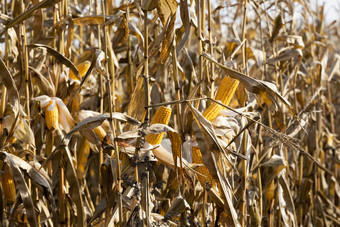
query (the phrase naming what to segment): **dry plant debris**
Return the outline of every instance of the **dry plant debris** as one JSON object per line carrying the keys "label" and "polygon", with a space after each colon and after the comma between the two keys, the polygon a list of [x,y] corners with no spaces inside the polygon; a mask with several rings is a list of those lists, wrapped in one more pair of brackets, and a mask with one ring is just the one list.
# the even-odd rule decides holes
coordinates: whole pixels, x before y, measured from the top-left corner
{"label": "dry plant debris", "polygon": [[0,183],[0,222],[6,226],[340,226],[340,144],[339,140],[340,126],[340,61],[339,48],[340,27],[338,21],[325,23],[325,5],[313,9],[311,0],[287,1],[180,0],[98,1],[51,0],[17,1],[9,0],[0,3]]}

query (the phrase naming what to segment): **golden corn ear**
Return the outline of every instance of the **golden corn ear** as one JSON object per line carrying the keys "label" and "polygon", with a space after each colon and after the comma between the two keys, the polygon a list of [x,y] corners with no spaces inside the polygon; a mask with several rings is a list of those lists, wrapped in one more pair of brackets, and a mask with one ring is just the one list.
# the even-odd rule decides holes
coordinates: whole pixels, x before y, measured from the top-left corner
{"label": "golden corn ear", "polygon": [[[90,61],[86,61],[77,65],[77,68],[81,77],[82,78],[86,73],[90,67],[91,63]],[[70,71],[69,76],[69,78],[76,80],[79,80],[76,76],[73,71]]]}
{"label": "golden corn ear", "polygon": [[77,155],[77,174],[78,178],[80,178],[84,177],[85,169],[88,159],[88,158],[90,154],[90,147],[88,142],[84,137],[81,142],[80,149],[79,147],[79,152]]}
{"label": "golden corn ear", "polygon": [[[211,188],[213,184],[213,180],[211,175],[209,171],[206,166],[198,166],[200,167],[195,168],[195,172],[196,171],[202,174],[202,175],[196,174],[197,178],[202,186],[206,189],[210,189]],[[192,157],[193,163],[198,164],[202,164],[204,165],[204,163],[201,152],[199,148],[200,147],[192,147]],[[203,175],[206,176],[206,177],[201,176]]]}
{"label": "golden corn ear", "polygon": [[10,170],[10,169],[6,164],[5,170],[2,176],[1,183],[2,181],[2,186],[4,193],[4,197],[5,201],[7,204],[14,203],[16,199],[16,191],[12,173]]}
{"label": "golden corn ear", "polygon": [[103,143],[104,137],[105,139],[106,134],[105,130],[100,126],[97,127],[93,129],[96,134],[98,137],[101,143],[102,141]]}
{"label": "golden corn ear", "polygon": [[[170,119],[171,115],[171,110],[170,108],[161,106],[157,110],[151,121],[151,124],[163,124],[167,125]],[[152,145],[155,145],[160,144],[163,138],[164,133],[159,133],[161,134],[150,134],[146,136],[146,141]]]}
{"label": "golden corn ear", "polygon": [[59,119],[58,108],[56,102],[52,100],[50,100],[49,104],[44,108],[45,114],[45,120],[47,128],[51,130],[54,130],[58,128]]}
{"label": "golden corn ear", "polygon": [[[239,83],[240,82],[227,76],[222,80],[221,84],[218,89],[215,98],[215,100],[220,101],[225,105],[229,104],[234,94],[235,93]],[[214,102],[204,111],[203,116],[210,121],[212,121],[217,117],[219,113],[224,107]]]}

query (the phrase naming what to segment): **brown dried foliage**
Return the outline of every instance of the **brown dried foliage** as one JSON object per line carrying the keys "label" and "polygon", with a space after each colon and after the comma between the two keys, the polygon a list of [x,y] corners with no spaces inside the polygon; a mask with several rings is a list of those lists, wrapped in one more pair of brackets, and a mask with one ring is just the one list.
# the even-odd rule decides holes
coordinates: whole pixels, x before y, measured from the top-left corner
{"label": "brown dried foliage", "polygon": [[[339,22],[324,23],[325,10],[323,5],[313,11],[310,0],[263,1],[159,0],[125,1],[78,1],[52,0],[15,1],[1,1],[0,30],[1,59],[0,64],[0,164],[1,172],[0,221],[3,226],[86,226],[282,226],[340,226],[340,155],[339,128],[340,89]],[[220,92],[233,97],[227,106],[215,100],[216,91],[225,76],[238,80],[236,92]],[[152,117],[159,106],[172,107],[170,125],[150,124]],[[207,120],[202,113],[213,103],[224,108],[210,108],[220,111],[217,118]],[[145,139],[147,134],[165,134],[161,144],[149,145]],[[46,127],[50,123],[53,109],[54,127]]]}

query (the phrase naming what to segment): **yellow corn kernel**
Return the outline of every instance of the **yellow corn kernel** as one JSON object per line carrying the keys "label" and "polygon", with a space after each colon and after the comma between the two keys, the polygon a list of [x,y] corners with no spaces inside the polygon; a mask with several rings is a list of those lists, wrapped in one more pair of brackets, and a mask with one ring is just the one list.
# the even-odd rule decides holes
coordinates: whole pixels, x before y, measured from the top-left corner
{"label": "yellow corn kernel", "polygon": [[4,193],[4,197],[5,201],[7,204],[12,203],[14,203],[16,199],[16,191],[12,173],[10,170],[10,168],[6,165],[4,173],[2,174],[2,178],[1,180]]}
{"label": "yellow corn kernel", "polygon": [[[211,175],[209,171],[206,166],[198,166],[200,167],[195,168],[195,172],[196,171],[202,174],[202,175],[196,174],[197,178],[202,186],[206,189],[210,189],[212,186],[213,180]],[[203,164],[204,165],[204,163],[201,152],[199,148],[200,147],[192,147],[192,157],[193,163],[199,164]],[[206,177],[201,176],[203,175],[206,176]]]}
{"label": "yellow corn kernel", "polygon": [[93,129],[96,134],[101,142],[103,142],[104,138],[105,138],[106,134],[105,130],[100,126],[97,127]]}
{"label": "yellow corn kernel", "polygon": [[[77,68],[81,77],[82,78],[86,73],[90,67],[91,63],[90,61],[86,61],[77,65]],[[70,70],[69,77],[70,78],[75,80],[79,80],[78,79],[72,70],[71,72]]]}
{"label": "yellow corn kernel", "polygon": [[[225,105],[229,104],[237,88],[239,83],[240,82],[227,76],[222,80],[221,84],[218,89],[215,98],[215,100],[220,101]],[[212,121],[217,117],[219,113],[224,107],[214,102],[204,111],[203,116],[210,121]]]}
{"label": "yellow corn kernel", "polygon": [[[171,108],[160,106],[157,110],[151,121],[151,124],[163,124],[167,125],[170,119],[171,115]],[[161,134],[150,134],[146,136],[146,141],[152,145],[155,145],[160,144],[163,138],[164,133],[159,133]]]}
{"label": "yellow corn kernel", "polygon": [[17,138],[13,136],[12,136],[9,141],[11,143],[15,143],[17,140]]}
{"label": "yellow corn kernel", "polygon": [[56,103],[54,100],[50,100],[49,104],[44,108],[45,116],[45,120],[47,128],[51,130],[54,130],[58,128],[59,119],[58,108]]}

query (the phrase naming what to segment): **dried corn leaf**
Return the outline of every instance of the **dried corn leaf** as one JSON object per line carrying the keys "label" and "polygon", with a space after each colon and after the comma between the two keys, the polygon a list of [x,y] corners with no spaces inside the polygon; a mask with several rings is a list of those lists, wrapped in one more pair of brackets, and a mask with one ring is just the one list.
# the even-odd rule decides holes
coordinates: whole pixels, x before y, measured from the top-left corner
{"label": "dried corn leaf", "polygon": [[74,64],[68,59],[60,53],[49,46],[42,44],[29,44],[31,45],[27,45],[27,47],[32,48],[41,48],[46,49],[48,53],[55,57],[58,61],[71,69],[79,80],[81,80],[81,77],[78,70]]}
{"label": "dried corn leaf", "polygon": [[69,184],[69,190],[70,199],[72,200],[76,207],[77,215],[77,226],[84,226],[85,222],[84,218],[85,218],[84,212],[85,208],[83,203],[82,194],[82,190],[80,186],[81,185],[78,180],[75,168],[73,162],[73,158],[67,146],[66,146],[62,149],[65,153],[64,157],[67,165],[65,177]]}
{"label": "dried corn leaf", "polygon": [[157,9],[158,14],[164,26],[165,24],[168,20],[170,16],[174,16],[176,14],[177,10],[178,4],[176,0],[158,0]]}
{"label": "dried corn leaf", "polygon": [[135,138],[141,137],[150,134],[159,134],[161,133],[170,131],[175,132],[175,130],[169,126],[162,124],[153,124],[145,128],[144,127],[140,128],[130,131],[123,133],[118,136],[117,135],[117,139],[122,139],[122,140],[126,139]]}
{"label": "dried corn leaf", "polygon": [[[68,144],[69,140],[72,136],[75,133],[79,131],[90,130],[91,130],[101,125],[103,122],[111,117],[109,113],[105,113],[107,114],[101,114],[94,117],[89,117],[83,120],[79,123],[66,135],[64,139],[66,144]],[[139,121],[125,114],[119,112],[116,112],[112,113],[112,118],[118,120],[125,122],[128,122],[132,124],[139,125],[140,123]]]}
{"label": "dried corn leaf", "polygon": [[42,191],[44,195],[48,198],[53,208],[55,208],[55,206],[53,194],[50,180],[47,174],[40,169],[40,164],[38,163],[34,163],[34,165],[38,165],[35,167],[33,166],[17,156],[8,153],[7,156],[10,156],[17,166],[24,171],[41,192]]}
{"label": "dried corn leaf", "polygon": [[[230,185],[225,178],[221,173],[217,165],[217,159],[215,156],[216,153],[218,155],[219,152],[224,152],[223,148],[220,145],[217,139],[212,126],[208,120],[204,118],[202,114],[189,103],[188,104],[195,118],[195,121],[193,125],[193,129],[200,149],[201,151],[203,160],[205,165],[208,169],[212,177],[218,182],[221,187],[223,196],[226,201],[228,205],[227,206],[234,222],[235,226],[241,226],[238,220],[238,216],[234,207],[232,199],[232,195],[233,193],[230,187]],[[231,165],[233,164],[228,160]]]}
{"label": "dried corn leaf", "polygon": [[19,111],[19,95],[18,90],[15,83],[13,78],[5,64],[3,60],[0,57],[0,77],[2,81],[8,90],[8,94],[10,98],[9,101],[11,103],[13,111],[16,113]]}
{"label": "dried corn leaf", "polygon": [[33,79],[34,77],[41,91],[48,96],[53,97],[54,97],[56,93],[55,92],[55,88],[53,84],[47,79],[37,70],[34,68],[30,66],[29,65],[29,69],[33,71]]}
{"label": "dried corn leaf", "polygon": [[30,225],[33,226],[38,226],[38,223],[34,205],[31,195],[30,191],[22,173],[18,166],[10,154],[4,151],[0,151],[0,158],[8,164],[12,173],[16,188],[18,189],[20,195],[26,210],[27,219]]}
{"label": "dried corn leaf", "polygon": [[172,219],[176,216],[180,216],[186,209],[190,209],[190,206],[186,200],[181,196],[177,196],[173,201],[171,206],[168,212],[164,215],[164,219],[167,220],[174,220]]}
{"label": "dried corn leaf", "polygon": [[297,56],[303,56],[301,49],[287,49],[289,50],[285,50],[279,53],[278,56],[273,57],[268,59],[266,62],[268,64],[274,64],[278,62],[288,60],[293,58]]}
{"label": "dried corn leaf", "polygon": [[62,0],[44,0],[33,6],[21,14],[17,16],[6,25],[6,27],[7,29],[16,25],[31,17],[33,14],[35,12],[40,9],[45,8],[51,7],[55,5],[57,3],[61,1]]}
{"label": "dried corn leaf", "polygon": [[280,213],[281,211],[282,218],[286,226],[295,226],[297,225],[295,208],[294,201],[292,197],[290,189],[287,183],[282,174],[279,178],[278,189],[278,194],[280,209]]}

